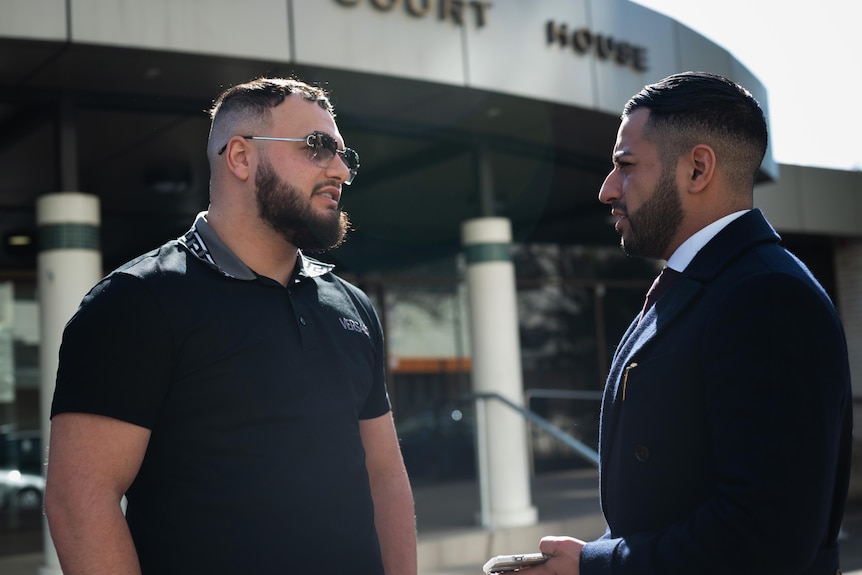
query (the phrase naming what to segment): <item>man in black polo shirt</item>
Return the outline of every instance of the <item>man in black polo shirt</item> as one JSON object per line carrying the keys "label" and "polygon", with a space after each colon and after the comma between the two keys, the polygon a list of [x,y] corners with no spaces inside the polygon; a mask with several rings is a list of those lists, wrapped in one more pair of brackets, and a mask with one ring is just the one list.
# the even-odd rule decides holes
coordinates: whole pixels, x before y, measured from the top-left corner
{"label": "man in black polo shirt", "polygon": [[[296,80],[260,79],[228,89],[214,103],[208,151],[211,168],[210,205],[187,234],[115,270],[90,291],[64,332],[52,416],[52,428],[45,505],[51,531],[65,575],[109,573],[309,573],[416,574],[416,544],[412,497],[397,441],[384,382],[383,333],[367,295],[331,273],[331,267],[301,253],[337,247],[348,228],[347,216],[338,207],[343,184],[350,184],[359,165],[357,153],[344,146],[326,93]],[[124,494],[128,500],[125,518],[119,503]]]}

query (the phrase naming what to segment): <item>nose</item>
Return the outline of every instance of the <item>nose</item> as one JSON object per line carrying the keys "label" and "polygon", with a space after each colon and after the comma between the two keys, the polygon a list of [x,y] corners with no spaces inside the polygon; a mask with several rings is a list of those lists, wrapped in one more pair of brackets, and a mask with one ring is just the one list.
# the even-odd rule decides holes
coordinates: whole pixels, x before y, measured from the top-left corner
{"label": "nose", "polygon": [[618,172],[615,167],[606,177],[601,186],[598,196],[599,201],[605,204],[611,204],[617,201],[621,198],[621,188],[619,182]]}
{"label": "nose", "polygon": [[344,183],[349,182],[351,174],[344,161],[341,155],[336,153],[333,158],[326,167],[325,173],[328,178],[332,178]]}

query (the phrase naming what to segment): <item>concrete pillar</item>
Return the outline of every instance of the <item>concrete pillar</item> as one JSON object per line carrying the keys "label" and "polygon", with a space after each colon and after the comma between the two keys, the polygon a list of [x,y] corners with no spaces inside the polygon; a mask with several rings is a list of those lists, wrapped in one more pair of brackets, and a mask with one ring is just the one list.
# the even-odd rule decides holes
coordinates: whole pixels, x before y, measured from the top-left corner
{"label": "concrete pillar", "polygon": [[[521,407],[524,403],[514,268],[511,257],[511,226],[508,218],[486,217],[465,222],[462,227],[462,239],[466,256],[469,311],[471,325],[473,390],[477,393],[497,393]],[[528,453],[525,418],[500,401],[483,401],[485,407],[477,415],[478,432],[480,437],[479,454],[480,478],[483,506],[483,525],[489,529],[536,524],[538,517],[537,510],[531,503]]]}
{"label": "concrete pillar", "polygon": [[[41,196],[37,202],[37,220],[39,239],[39,250],[37,262],[38,274],[37,284],[40,314],[41,341],[40,346],[40,373],[41,423],[42,435],[46,444],[50,435],[50,408],[53,396],[58,365],[58,355],[63,329],[90,288],[101,279],[103,273],[99,239],[100,214],[98,197],[74,192],[61,192]],[[55,549],[46,524],[44,541],[45,551],[44,564],[39,571],[40,575],[62,575]]]}

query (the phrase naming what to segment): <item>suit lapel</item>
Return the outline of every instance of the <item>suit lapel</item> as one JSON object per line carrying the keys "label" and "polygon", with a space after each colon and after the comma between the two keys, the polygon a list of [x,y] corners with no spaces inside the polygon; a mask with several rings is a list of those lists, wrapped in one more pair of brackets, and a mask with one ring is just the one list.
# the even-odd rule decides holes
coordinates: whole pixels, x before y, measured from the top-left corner
{"label": "suit lapel", "polygon": [[606,474],[603,469],[606,464],[616,427],[618,416],[622,403],[622,386],[626,368],[638,360],[638,356],[645,351],[653,340],[672,327],[675,321],[721,271],[742,253],[757,244],[780,241],[780,237],[764,218],[760,210],[754,209],[733,221],[721,231],[701,249],[677,281],[644,317],[639,325],[636,318],[625,333],[614,355],[603,395],[599,442],[601,479],[603,493]]}
{"label": "suit lapel", "polygon": [[703,284],[683,275],[676,282],[646,315],[640,323],[635,319],[623,337],[614,357],[603,396],[601,436],[599,442],[608,446],[615,428],[616,417],[622,403],[622,386],[626,368],[637,361],[638,355],[647,348],[650,342],[671,326],[678,317],[703,288]]}

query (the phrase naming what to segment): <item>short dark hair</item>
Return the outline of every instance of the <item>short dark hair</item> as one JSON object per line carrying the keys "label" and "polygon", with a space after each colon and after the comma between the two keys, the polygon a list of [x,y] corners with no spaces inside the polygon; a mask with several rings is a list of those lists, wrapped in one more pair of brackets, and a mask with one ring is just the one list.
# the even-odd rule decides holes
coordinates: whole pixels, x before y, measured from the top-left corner
{"label": "short dark hair", "polygon": [[235,125],[242,122],[252,122],[261,126],[269,124],[271,117],[271,110],[279,105],[290,95],[296,94],[310,102],[316,103],[334,118],[335,112],[327,91],[318,86],[311,85],[294,78],[274,78],[260,77],[253,80],[230,87],[221,93],[214,101],[213,105],[208,112],[211,118],[210,143],[210,151],[223,144],[212,140],[226,140]]}
{"label": "short dark hair", "polygon": [[282,103],[287,96],[293,94],[299,94],[306,100],[317,103],[334,117],[335,113],[327,92],[322,88],[314,86],[293,78],[269,78],[261,77],[248,82],[230,87],[217,97],[210,111],[210,116],[213,120],[223,108],[238,109],[245,109],[253,113],[262,114]]}
{"label": "short dark hair", "polygon": [[766,119],[760,104],[746,88],[724,77],[704,72],[685,72],[670,76],[656,83],[646,86],[626,103],[622,116],[626,116],[640,108],[650,109],[650,115],[645,127],[646,135],[657,144],[662,162],[668,165],[697,144],[706,144],[713,148],[719,163],[734,186],[740,189],[753,186],[768,145],[768,131]]}

